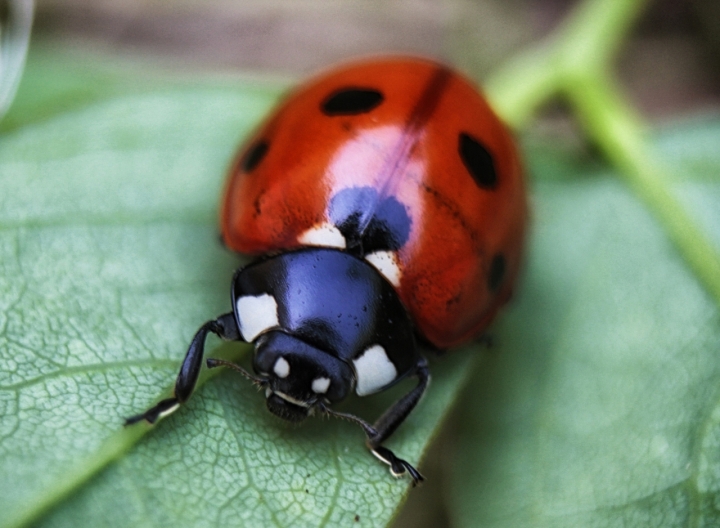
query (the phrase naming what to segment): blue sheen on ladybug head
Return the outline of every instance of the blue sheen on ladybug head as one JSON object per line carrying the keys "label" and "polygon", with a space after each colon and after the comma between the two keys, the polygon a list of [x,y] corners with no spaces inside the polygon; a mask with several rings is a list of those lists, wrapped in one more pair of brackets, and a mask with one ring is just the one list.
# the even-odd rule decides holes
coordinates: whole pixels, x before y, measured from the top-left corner
{"label": "blue sheen on ladybug head", "polygon": [[338,228],[346,239],[349,248],[361,248],[363,254],[381,250],[397,250],[403,246],[409,237],[411,221],[405,206],[394,197],[381,197],[376,189],[371,186],[345,188],[332,197],[329,206],[328,215],[330,219]]}

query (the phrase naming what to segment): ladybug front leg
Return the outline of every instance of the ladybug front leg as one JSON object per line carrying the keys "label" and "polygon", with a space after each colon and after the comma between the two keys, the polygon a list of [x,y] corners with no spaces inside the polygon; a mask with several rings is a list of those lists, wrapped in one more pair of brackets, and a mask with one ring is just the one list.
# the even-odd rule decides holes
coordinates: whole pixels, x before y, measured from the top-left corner
{"label": "ladybug front leg", "polygon": [[430,376],[426,360],[422,357],[417,364],[415,374],[419,379],[418,385],[411,391],[391,406],[373,425],[354,415],[335,411],[322,404],[318,405],[321,411],[329,415],[349,420],[361,426],[367,435],[367,445],[373,455],[386,464],[390,466],[391,473],[396,477],[400,477],[407,473],[411,476],[414,485],[424,481],[424,477],[408,462],[398,457],[390,450],[381,445],[399,426],[407,417],[420,400],[429,384]]}
{"label": "ladybug front leg", "polygon": [[226,340],[241,340],[240,333],[237,327],[234,314],[230,312],[202,325],[195,335],[189,347],[176,380],[173,397],[165,399],[145,412],[126,419],[125,426],[144,420],[153,424],[159,419],[173,412],[190,397],[196,384],[202,364],[204,352],[204,346],[207,335],[211,332]]}
{"label": "ladybug front leg", "polygon": [[399,458],[390,450],[380,445],[388,439],[399,426],[408,416],[421,399],[429,384],[430,376],[427,361],[422,357],[418,363],[415,374],[419,379],[418,385],[411,391],[391,406],[374,424],[371,431],[365,431],[368,435],[367,444],[373,455],[383,462],[389,465],[391,473],[396,477],[401,477],[407,472],[413,480],[413,486],[425,479],[409,462]]}

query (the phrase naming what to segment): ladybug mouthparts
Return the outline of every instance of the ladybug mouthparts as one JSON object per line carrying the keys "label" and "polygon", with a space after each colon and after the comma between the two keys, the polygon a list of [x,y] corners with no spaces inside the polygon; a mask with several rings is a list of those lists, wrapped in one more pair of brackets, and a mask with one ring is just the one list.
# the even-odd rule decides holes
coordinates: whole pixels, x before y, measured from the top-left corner
{"label": "ladybug mouthparts", "polygon": [[275,393],[270,391],[266,400],[268,410],[278,417],[291,422],[302,422],[308,415],[310,410],[310,406],[301,402],[294,403],[289,400],[287,395]]}

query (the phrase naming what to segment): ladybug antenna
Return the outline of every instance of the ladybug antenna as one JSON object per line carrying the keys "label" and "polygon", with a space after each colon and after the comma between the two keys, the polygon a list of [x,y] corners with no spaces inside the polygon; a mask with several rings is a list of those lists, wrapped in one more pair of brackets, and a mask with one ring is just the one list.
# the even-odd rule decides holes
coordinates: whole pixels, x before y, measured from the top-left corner
{"label": "ladybug antenna", "polygon": [[368,438],[372,438],[378,436],[378,431],[370,424],[361,418],[352,414],[335,411],[328,407],[324,403],[320,402],[317,405],[318,409],[326,415],[350,421],[360,426],[366,434]]}
{"label": "ladybug antenna", "polygon": [[206,364],[208,368],[225,367],[229,368],[238,372],[257,386],[261,388],[268,384],[268,379],[255,376],[239,365],[232,362],[220,359],[208,358]]}

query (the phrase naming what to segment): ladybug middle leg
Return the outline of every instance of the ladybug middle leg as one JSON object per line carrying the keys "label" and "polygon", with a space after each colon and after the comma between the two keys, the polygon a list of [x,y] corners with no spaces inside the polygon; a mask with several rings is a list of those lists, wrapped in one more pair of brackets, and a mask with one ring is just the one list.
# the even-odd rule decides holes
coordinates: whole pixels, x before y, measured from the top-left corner
{"label": "ladybug middle leg", "polygon": [[207,335],[212,332],[225,340],[242,340],[232,311],[202,325],[193,338],[182,364],[175,384],[173,397],[165,399],[143,413],[127,418],[125,422],[126,426],[144,420],[153,424],[159,419],[175,411],[182,403],[186,402],[194,390],[202,364],[204,352],[204,346]]}
{"label": "ladybug middle leg", "polygon": [[331,410],[325,406],[320,409],[328,414],[353,421],[362,427],[367,436],[366,444],[374,456],[389,466],[394,477],[401,477],[407,472],[413,480],[413,487],[425,479],[416,468],[406,461],[398,457],[390,450],[381,445],[401,424],[420,401],[430,382],[430,376],[427,361],[423,358],[419,358],[414,375],[418,377],[418,385],[384,412],[373,426],[356,416]]}

